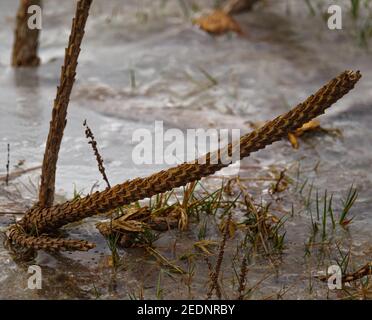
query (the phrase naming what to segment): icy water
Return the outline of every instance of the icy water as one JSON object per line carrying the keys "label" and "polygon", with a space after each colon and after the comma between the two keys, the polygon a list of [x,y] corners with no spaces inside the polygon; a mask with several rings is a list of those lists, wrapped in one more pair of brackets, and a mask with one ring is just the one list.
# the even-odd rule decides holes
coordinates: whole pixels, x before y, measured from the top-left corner
{"label": "icy water", "polygon": [[[371,153],[372,60],[369,51],[358,45],[356,28],[348,17],[343,31],[329,31],[321,17],[313,17],[295,1],[268,1],[253,12],[239,15],[237,19],[246,34],[243,38],[232,34],[214,38],[192,26],[188,17],[193,11],[184,12],[178,1],[110,1],[95,1],[87,28],[79,63],[77,80],[69,109],[68,123],[61,149],[57,175],[57,190],[59,201],[73,196],[74,189],[87,195],[93,188],[104,189],[92,152],[84,136],[83,120],[87,120],[99,143],[111,184],[155,172],[163,166],[135,166],[132,160],[132,132],[144,128],[154,131],[154,120],[163,121],[168,128],[239,128],[243,133],[251,130],[251,124],[268,120],[296,105],[330,79],[346,69],[361,70],[363,77],[356,89],[339,102],[320,119],[322,127],[341,131],[342,137],[321,133],[309,134],[300,140],[300,150],[293,150],[288,141],[279,142],[243,161],[241,165],[241,175],[258,201],[274,202],[272,214],[290,213],[293,204],[294,214],[285,224],[286,235],[283,252],[275,261],[259,256],[253,258],[249,265],[248,286],[253,288],[250,298],[343,298],[341,294],[328,291],[326,286],[313,277],[340,258],[336,243],[344,253],[351,249],[350,271],[371,260],[372,198],[370,192],[372,186]],[[41,252],[29,258],[14,256],[0,243],[0,298],[62,299],[67,298],[128,298],[142,291],[145,298],[205,298],[208,270],[203,257],[193,260],[196,270],[189,289],[187,275],[168,274],[144,249],[120,250],[124,264],[115,274],[107,261],[110,252],[104,239],[93,226],[100,218],[94,218],[68,229],[69,236],[94,241],[98,247],[87,253],[65,253],[57,255]],[[74,10],[73,1],[60,6],[58,0],[45,3],[40,53],[43,65],[36,70],[14,70],[9,66],[16,1],[4,0],[0,4],[0,19],[3,27],[0,31],[0,177],[5,174],[6,146],[11,145],[11,170],[31,168],[41,164],[53,101]],[[336,212],[341,210],[340,200],[354,182],[360,195],[352,211],[353,220],[347,231],[338,228],[330,237],[333,244],[324,248],[316,243],[310,256],[305,254],[305,244],[311,236],[311,220],[303,205],[312,183],[321,193],[333,193]],[[36,170],[11,181],[8,187],[0,180],[0,227],[4,230],[17,217],[5,212],[22,212],[33,204],[40,172]],[[169,259],[186,270],[192,266],[179,258],[195,251],[192,245],[198,238],[199,225],[195,224],[186,232],[170,231],[163,234],[154,246]],[[239,236],[229,242],[223,270],[225,298],[234,298],[234,285],[231,265]],[[268,190],[278,171],[288,167],[288,175],[296,181],[275,200],[268,195]],[[27,290],[27,267],[32,264],[41,265],[43,272],[43,289],[39,291]],[[206,238],[220,241],[215,219],[211,218]],[[211,7],[213,1],[194,1],[200,9]],[[217,180],[205,181],[211,191],[219,186]],[[299,186],[306,182],[301,195]]]}

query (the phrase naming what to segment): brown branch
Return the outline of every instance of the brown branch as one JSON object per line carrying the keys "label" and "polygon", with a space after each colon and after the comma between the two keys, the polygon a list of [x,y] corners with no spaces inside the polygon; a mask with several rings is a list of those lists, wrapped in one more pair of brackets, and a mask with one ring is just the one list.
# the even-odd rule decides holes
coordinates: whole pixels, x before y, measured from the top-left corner
{"label": "brown branch", "polygon": [[70,38],[69,39],[68,47],[65,52],[65,60],[61,70],[60,85],[57,90],[57,93],[52,113],[52,119],[50,123],[50,128],[45,150],[42,168],[41,182],[39,196],[39,207],[48,207],[52,205],[54,200],[56,169],[59,151],[66,123],[67,111],[71,93],[75,79],[78,60],[81,45],[85,31],[85,27],[89,13],[92,0],[79,0],[77,4],[76,12],[73,20]]}
{"label": "brown branch", "polygon": [[[97,192],[84,198],[47,208],[35,207],[28,212],[19,223],[27,234],[35,230],[42,233],[55,230],[69,223],[78,221],[97,214],[111,211],[121,206],[171,190],[210,175],[230,164],[221,162],[221,153],[226,154],[226,148],[229,155],[238,146],[240,150],[240,159],[244,158],[257,151],[287,136],[288,132],[292,132],[314,118],[324,113],[326,109],[352,90],[361,77],[360,72],[345,71],[323,87],[316,93],[287,113],[278,117],[267,123],[262,127],[242,137],[239,142],[229,145],[222,150],[218,150],[203,157],[204,161],[198,161],[190,163],[185,163],[167,170],[159,172],[145,178],[139,178],[117,185],[112,188]],[[27,242],[21,243],[27,246]],[[14,237],[13,242],[17,242]]]}
{"label": "brown branch", "polygon": [[28,27],[28,18],[29,20],[28,8],[32,5],[37,5],[41,7],[43,1],[39,0],[21,0],[17,14],[16,22],[15,37],[13,48],[12,57],[12,66],[17,67],[34,67],[40,65],[40,60],[38,56],[39,37],[40,31],[39,29],[33,29],[33,30]]}

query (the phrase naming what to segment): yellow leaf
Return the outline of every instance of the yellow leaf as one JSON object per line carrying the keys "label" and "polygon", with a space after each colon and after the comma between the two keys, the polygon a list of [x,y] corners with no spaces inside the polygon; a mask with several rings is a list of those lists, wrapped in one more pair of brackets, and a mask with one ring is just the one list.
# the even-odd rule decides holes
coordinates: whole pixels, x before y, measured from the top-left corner
{"label": "yellow leaf", "polygon": [[233,17],[226,13],[222,10],[217,10],[206,16],[204,16],[194,20],[193,23],[198,26],[205,31],[213,34],[218,35],[231,31],[235,32],[239,34],[243,34],[242,29]]}
{"label": "yellow leaf", "polygon": [[295,131],[295,135],[298,136],[300,136],[305,133],[305,132],[310,131],[316,130],[320,128],[320,122],[317,120],[311,120],[311,121],[306,123],[300,128]]}
{"label": "yellow leaf", "polygon": [[292,133],[288,133],[288,139],[294,149],[298,149],[299,146],[298,141],[296,135],[295,135]]}

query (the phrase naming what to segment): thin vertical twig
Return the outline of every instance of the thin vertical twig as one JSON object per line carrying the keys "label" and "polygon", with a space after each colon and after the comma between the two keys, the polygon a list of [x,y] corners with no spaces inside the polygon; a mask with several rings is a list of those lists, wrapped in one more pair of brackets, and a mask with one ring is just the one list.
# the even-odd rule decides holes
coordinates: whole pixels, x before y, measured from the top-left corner
{"label": "thin vertical twig", "polygon": [[54,198],[56,169],[60,147],[64,131],[67,121],[67,111],[71,93],[75,79],[81,44],[84,36],[86,23],[89,15],[89,9],[93,0],[80,0],[77,4],[76,14],[73,20],[71,32],[68,47],[65,52],[65,60],[61,70],[60,85],[57,90],[57,93],[52,113],[52,118],[45,150],[42,168],[41,182],[39,194],[39,207],[49,207],[53,204]]}
{"label": "thin vertical twig", "polygon": [[243,258],[240,269],[239,281],[238,296],[238,300],[243,300],[244,298],[244,294],[246,286],[246,277],[248,270],[247,266],[248,260],[248,258],[246,254]]}
{"label": "thin vertical twig", "polygon": [[229,232],[232,216],[232,211],[230,210],[228,214],[228,215],[222,240],[219,248],[219,252],[215,267],[213,272],[212,273],[211,277],[212,281],[210,289],[208,293],[208,298],[209,300],[212,296],[214,289],[218,298],[221,299],[222,297],[219,284],[218,285],[219,276],[222,264],[225,251],[225,248]]}
{"label": "thin vertical twig", "polygon": [[7,159],[6,170],[6,174],[5,183],[7,187],[9,183],[10,169],[10,145],[8,142],[7,147]]}
{"label": "thin vertical twig", "polygon": [[103,158],[101,156],[98,150],[98,146],[94,136],[93,133],[88,125],[86,120],[84,120],[83,125],[85,128],[85,133],[86,137],[89,141],[88,143],[91,145],[98,164],[98,168],[102,176],[104,181],[106,182],[108,188],[112,188],[111,187],[110,183],[106,174],[106,170],[105,170]]}

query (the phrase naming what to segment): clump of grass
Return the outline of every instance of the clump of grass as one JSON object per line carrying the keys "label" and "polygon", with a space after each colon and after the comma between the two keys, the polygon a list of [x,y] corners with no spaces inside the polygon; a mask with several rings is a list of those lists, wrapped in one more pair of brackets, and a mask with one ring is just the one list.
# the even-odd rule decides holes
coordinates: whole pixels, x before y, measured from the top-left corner
{"label": "clump of grass", "polygon": [[354,188],[354,184],[353,186],[352,184],[345,199],[342,200],[342,202],[343,208],[339,218],[339,224],[342,226],[346,226],[353,220],[353,216],[352,218],[348,218],[351,209],[358,197],[358,192],[357,188]]}
{"label": "clump of grass", "polygon": [[[358,197],[358,191],[353,184],[350,187],[346,196],[341,201],[340,209],[338,211],[334,207],[334,193],[329,194],[327,188],[324,192],[324,196],[320,198],[318,189],[315,193],[315,199],[312,198],[313,184],[310,184],[308,194],[304,201],[305,210],[310,214],[312,232],[314,237],[321,227],[322,233],[322,238],[324,241],[327,237],[329,220],[334,231],[338,225],[346,227],[353,221],[353,217],[350,218],[350,212]],[[301,196],[305,187],[302,187],[299,192]],[[314,218],[313,212],[315,206],[316,216]],[[340,212],[337,218],[335,214],[336,211]],[[307,184],[307,178],[303,184],[303,185]]]}
{"label": "clump of grass", "polygon": [[73,201],[80,199],[81,199],[82,192],[80,190],[79,192],[76,185],[74,182],[73,197]]}
{"label": "clump of grass", "polygon": [[109,248],[111,252],[112,265],[114,268],[115,269],[119,266],[120,262],[120,256],[118,252],[118,244],[119,238],[118,234],[112,234],[107,237],[107,243]]}
{"label": "clump of grass", "polygon": [[255,248],[257,251],[261,246],[269,256],[274,251],[281,251],[284,246],[285,231],[283,234],[282,231],[285,222],[285,218],[279,219],[269,214],[270,204],[257,206],[253,202],[251,198],[246,194],[244,198],[246,209],[246,219],[244,223],[247,227],[247,232],[246,234],[250,242]]}

